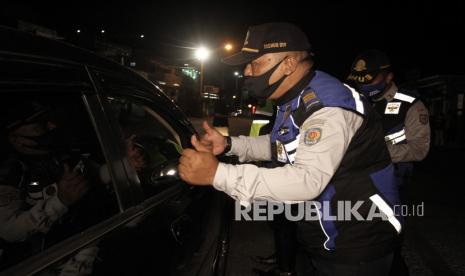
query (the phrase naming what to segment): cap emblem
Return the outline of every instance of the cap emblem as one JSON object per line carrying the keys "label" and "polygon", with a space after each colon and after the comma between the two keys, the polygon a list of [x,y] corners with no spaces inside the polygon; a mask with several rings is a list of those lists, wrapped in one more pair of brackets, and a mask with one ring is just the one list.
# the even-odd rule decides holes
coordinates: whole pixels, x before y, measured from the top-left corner
{"label": "cap emblem", "polygon": [[355,71],[359,72],[367,70],[366,66],[366,62],[362,59],[361,59],[359,60],[358,60],[354,68]]}

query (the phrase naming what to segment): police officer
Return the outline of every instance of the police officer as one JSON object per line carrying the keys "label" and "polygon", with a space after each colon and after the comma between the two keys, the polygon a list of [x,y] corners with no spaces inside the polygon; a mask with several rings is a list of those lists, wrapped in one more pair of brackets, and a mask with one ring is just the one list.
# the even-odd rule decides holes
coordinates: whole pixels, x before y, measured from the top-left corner
{"label": "police officer", "polygon": [[386,54],[378,50],[372,49],[359,54],[352,65],[350,74],[348,80],[353,81],[360,92],[373,103],[374,108],[382,117],[382,122],[385,133],[385,140],[392,160],[395,165],[399,185],[402,189],[408,181],[411,175],[413,167],[413,161],[420,161],[424,159],[429,151],[430,141],[430,130],[428,110],[420,99],[418,93],[404,89],[399,89],[393,80],[394,76],[391,70],[391,64]]}
{"label": "police officer", "polygon": [[[419,98],[419,95],[411,91],[404,89],[399,89],[393,81],[393,75],[390,62],[386,54],[378,50],[371,49],[359,54],[353,62],[348,80],[354,82],[358,90],[373,103],[374,108],[382,118],[382,124],[384,131],[385,139],[390,155],[395,167],[396,176],[402,203],[406,202],[405,188],[411,178],[413,167],[413,161],[420,161],[424,159],[428,152],[430,144],[430,131],[428,110]],[[394,256],[393,270],[390,275],[408,275],[408,269],[401,255],[401,245],[399,245]]]}
{"label": "police officer", "polygon": [[[258,199],[290,203],[308,202],[316,206],[319,215],[317,220],[302,220],[297,223],[298,238],[306,252],[310,255],[312,262],[319,275],[387,275],[391,265],[394,245],[402,226],[393,213],[393,205],[399,202],[397,191],[395,187],[394,170],[384,140],[383,131],[377,115],[357,92],[326,73],[313,69],[313,63],[308,53],[310,45],[306,36],[297,26],[286,23],[269,23],[250,27],[241,52],[224,60],[228,64],[235,65],[246,64],[244,74],[247,78],[244,84],[258,97],[277,100],[278,112],[271,135],[255,137],[224,137],[204,123],[206,133],[199,142],[193,135],[192,140],[195,149],[185,149],[180,159],[179,172],[182,179],[193,185],[211,185],[218,190],[223,191],[244,205]],[[342,219],[332,220],[320,214],[336,214],[342,210],[341,202],[348,204],[360,201],[359,211],[362,217],[367,217],[370,209],[379,210],[387,219]],[[215,156],[224,153],[237,155],[241,161],[252,160],[274,160],[285,165],[275,168],[260,168],[250,164],[232,165],[218,162]]]}
{"label": "police officer", "polygon": [[56,124],[49,120],[48,108],[36,102],[28,102],[9,111],[5,126],[6,137],[12,150],[5,160],[0,165],[0,240],[2,244],[1,249],[2,253],[0,267],[8,265],[15,262],[36,250],[36,244],[41,244],[41,233],[47,233],[55,222],[59,219],[68,211],[68,207],[78,201],[88,190],[87,182],[79,172],[75,172],[67,165],[61,171],[57,160],[50,157],[56,131]]}

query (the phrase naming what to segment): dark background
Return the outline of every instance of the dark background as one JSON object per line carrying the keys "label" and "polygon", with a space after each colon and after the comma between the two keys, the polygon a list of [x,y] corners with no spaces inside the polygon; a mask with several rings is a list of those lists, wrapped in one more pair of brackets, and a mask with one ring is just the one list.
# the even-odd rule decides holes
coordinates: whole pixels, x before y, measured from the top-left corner
{"label": "dark background", "polygon": [[[98,35],[102,28],[106,30],[105,36],[113,41],[149,51],[158,57],[176,62],[187,62],[192,59],[192,51],[183,47],[195,47],[201,44],[218,49],[227,41],[234,43],[235,49],[239,49],[249,25],[273,21],[286,21],[296,23],[309,35],[317,63],[320,68],[341,78],[345,77],[356,54],[364,49],[377,48],[386,51],[392,60],[398,80],[442,74],[464,74],[465,60],[463,37],[465,33],[464,6],[463,1],[369,1],[231,1],[204,2],[158,1],[140,1],[102,2],[62,1],[55,3],[15,1],[1,4],[1,24],[14,25],[18,19],[54,29],[65,38],[76,34],[76,29],[81,29],[82,33]],[[206,77],[218,79],[219,57],[225,53],[219,51],[206,65]],[[146,36],[143,40],[137,38],[142,33]]]}

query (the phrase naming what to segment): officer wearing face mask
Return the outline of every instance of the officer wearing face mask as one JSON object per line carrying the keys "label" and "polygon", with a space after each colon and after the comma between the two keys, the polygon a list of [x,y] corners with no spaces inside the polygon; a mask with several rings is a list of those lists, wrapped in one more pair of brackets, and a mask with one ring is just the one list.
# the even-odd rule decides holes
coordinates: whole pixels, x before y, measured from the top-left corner
{"label": "officer wearing face mask", "polygon": [[[386,144],[395,167],[396,177],[402,203],[406,203],[405,186],[409,183],[413,168],[413,161],[422,161],[428,153],[430,142],[430,131],[428,110],[419,98],[417,94],[407,90],[398,88],[394,82],[390,62],[386,54],[378,50],[368,50],[358,55],[352,65],[348,80],[354,82],[357,88],[373,105],[377,113],[381,115]],[[401,255],[401,243],[395,251],[391,275],[402,276],[409,275],[408,269]]]}
{"label": "officer wearing face mask", "polygon": [[401,190],[409,180],[413,167],[413,161],[420,161],[424,159],[428,152],[430,144],[430,130],[428,110],[420,99],[418,94],[404,89],[399,89],[393,80],[394,75],[391,70],[391,65],[389,60],[385,53],[377,50],[369,50],[358,55],[352,66],[348,80],[353,81],[360,93],[370,100],[376,110],[382,117],[382,122],[385,133],[385,139],[390,155],[395,166],[399,185]]}
{"label": "officer wearing face mask", "polygon": [[3,127],[6,133],[6,139],[3,143],[10,145],[11,149],[0,165],[0,267],[14,263],[40,248],[41,241],[44,233],[48,232],[54,223],[68,211],[68,207],[78,201],[86,192],[88,188],[87,182],[80,172],[63,164],[51,155],[55,145],[60,142],[59,128],[49,117],[49,109],[37,102],[27,102],[8,111]]}
{"label": "officer wearing face mask", "polygon": [[[264,200],[291,203],[305,202],[317,207],[318,217],[297,222],[297,235],[302,247],[309,255],[318,275],[388,275],[392,261],[394,245],[402,228],[401,221],[393,214],[393,205],[400,203],[395,185],[394,169],[384,142],[384,133],[378,116],[362,96],[327,73],[314,69],[309,53],[310,44],[305,34],[295,25],[287,23],[269,23],[250,27],[241,52],[225,59],[225,63],[236,66],[244,63],[247,88],[257,97],[276,100],[278,113],[271,134],[255,137],[224,137],[204,122],[205,135],[199,140],[193,135],[191,141],[195,149],[183,149],[178,172],[183,180],[193,185],[211,185],[218,190],[225,192],[243,205],[249,205],[255,200]],[[352,218],[332,219],[323,214],[337,214],[343,212],[341,203],[361,202],[358,211],[362,217],[367,217],[370,210],[379,210],[385,217],[362,220]],[[232,165],[219,162],[215,156],[224,153],[238,156],[241,161],[272,160],[282,165],[272,168],[257,167],[251,164]]]}

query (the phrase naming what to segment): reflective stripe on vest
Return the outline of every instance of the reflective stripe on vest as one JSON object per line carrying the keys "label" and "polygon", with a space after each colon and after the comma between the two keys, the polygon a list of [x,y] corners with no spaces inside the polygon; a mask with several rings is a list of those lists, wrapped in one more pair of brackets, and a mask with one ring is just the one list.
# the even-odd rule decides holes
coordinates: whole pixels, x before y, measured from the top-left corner
{"label": "reflective stripe on vest", "polygon": [[398,92],[396,92],[395,96],[394,94],[394,99],[395,99],[406,102],[413,103],[411,102],[415,101],[415,98],[411,96]]}
{"label": "reflective stripe on vest", "polygon": [[387,216],[388,220],[396,230],[399,234],[401,232],[402,228],[400,221],[399,221],[395,215],[393,209],[377,194],[374,195],[370,197],[370,199],[380,210],[382,212]]}
{"label": "reflective stripe on vest", "polygon": [[300,137],[300,134],[296,136],[295,140],[291,142],[284,145],[284,147],[287,153],[289,162],[292,164],[290,165],[294,164],[296,154],[296,150],[298,146]]}
{"label": "reflective stripe on vest", "polygon": [[388,135],[385,136],[385,142],[389,142],[393,144],[396,144],[401,142],[405,140],[406,140],[405,129],[403,129],[399,131],[392,134]]}
{"label": "reflective stripe on vest", "polygon": [[355,89],[344,83],[344,86],[348,88],[351,92],[355,102],[356,106],[356,111],[360,113],[361,114],[365,114],[364,111],[364,107],[360,97],[360,93],[358,93]]}

